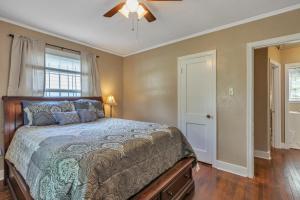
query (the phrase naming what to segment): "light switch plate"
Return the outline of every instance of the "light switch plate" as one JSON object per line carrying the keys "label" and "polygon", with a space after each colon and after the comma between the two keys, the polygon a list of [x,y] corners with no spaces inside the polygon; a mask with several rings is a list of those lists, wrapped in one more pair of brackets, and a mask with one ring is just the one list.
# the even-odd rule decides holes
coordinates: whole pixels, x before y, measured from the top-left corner
{"label": "light switch plate", "polygon": [[234,96],[234,89],[233,88],[229,88],[229,96]]}

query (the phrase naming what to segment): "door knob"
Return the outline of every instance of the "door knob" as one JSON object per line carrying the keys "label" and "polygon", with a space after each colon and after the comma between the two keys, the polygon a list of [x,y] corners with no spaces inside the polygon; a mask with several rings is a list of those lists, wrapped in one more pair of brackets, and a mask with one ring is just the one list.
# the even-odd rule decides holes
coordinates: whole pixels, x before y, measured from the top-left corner
{"label": "door knob", "polygon": [[212,117],[212,116],[208,114],[207,113],[206,118],[211,119]]}

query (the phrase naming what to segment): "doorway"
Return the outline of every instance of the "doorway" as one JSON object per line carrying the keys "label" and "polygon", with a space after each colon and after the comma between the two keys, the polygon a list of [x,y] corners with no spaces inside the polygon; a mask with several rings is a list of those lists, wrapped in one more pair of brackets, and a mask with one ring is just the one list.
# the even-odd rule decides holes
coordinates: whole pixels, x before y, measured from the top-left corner
{"label": "doorway", "polygon": [[209,51],[206,52],[190,55],[178,58],[178,126],[191,144],[196,154],[198,160],[212,165],[216,159],[216,103],[216,51]]}
{"label": "doorway", "polygon": [[[269,39],[261,41],[253,42],[247,44],[247,171],[248,177],[253,178],[254,176],[254,166],[255,144],[255,128],[256,128],[254,115],[255,111],[254,103],[255,101],[255,89],[254,91],[255,86],[254,82],[255,70],[254,71],[255,65],[254,53],[256,49],[269,47],[271,46],[279,48],[283,45],[290,46],[300,42],[300,34],[295,34],[293,35],[286,36],[275,38]],[[289,148],[285,143],[284,135],[285,125],[284,116],[281,119],[281,131],[282,133],[278,143],[280,142],[279,148]],[[285,100],[284,95],[281,95],[281,116],[283,116],[285,112],[285,108],[284,103]],[[284,83],[284,72],[282,68],[281,70],[282,74],[280,78],[281,84]],[[270,116],[270,112],[269,107],[262,112],[267,112],[267,116]],[[269,133],[269,129],[271,126],[269,121],[267,126],[268,128],[266,132]],[[281,89],[281,93],[284,94],[285,88],[284,85]],[[276,135],[274,138],[274,144],[276,147]],[[273,140],[266,140],[269,142],[273,144]],[[276,121],[276,117],[274,117],[274,122]],[[270,134],[267,136],[271,138]],[[283,68],[283,64],[280,66]],[[274,130],[277,127],[273,127]]]}

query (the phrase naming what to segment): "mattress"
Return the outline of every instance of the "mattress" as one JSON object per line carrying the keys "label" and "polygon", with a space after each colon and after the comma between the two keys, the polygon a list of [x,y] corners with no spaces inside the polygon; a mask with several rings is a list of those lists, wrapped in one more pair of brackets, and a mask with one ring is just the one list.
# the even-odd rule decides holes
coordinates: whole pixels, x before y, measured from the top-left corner
{"label": "mattress", "polygon": [[30,189],[30,193],[34,199],[52,200],[73,199],[71,200],[89,199],[118,200],[127,199],[137,193],[152,181],[174,165],[178,161],[185,157],[194,156],[193,150],[183,135],[178,129],[159,124],[119,119],[104,118],[94,122],[60,126],[56,125],[51,126],[35,127],[24,126],[18,129],[7,151],[6,158],[13,164],[23,177]]}

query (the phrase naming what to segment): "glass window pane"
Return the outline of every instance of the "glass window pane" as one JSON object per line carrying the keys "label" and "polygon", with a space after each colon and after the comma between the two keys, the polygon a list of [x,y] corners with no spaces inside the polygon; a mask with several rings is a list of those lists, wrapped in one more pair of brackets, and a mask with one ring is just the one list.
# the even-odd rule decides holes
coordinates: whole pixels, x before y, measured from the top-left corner
{"label": "glass window pane", "polygon": [[74,55],[60,51],[54,50],[53,49],[48,51],[46,48],[46,53],[45,58],[46,58],[45,91],[44,96],[81,96],[81,75],[80,56],[74,54]]}
{"label": "glass window pane", "polygon": [[289,70],[288,68],[289,84],[289,101],[300,101],[300,68],[290,68]]}

